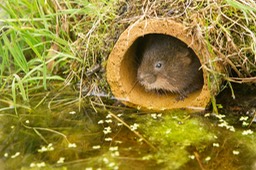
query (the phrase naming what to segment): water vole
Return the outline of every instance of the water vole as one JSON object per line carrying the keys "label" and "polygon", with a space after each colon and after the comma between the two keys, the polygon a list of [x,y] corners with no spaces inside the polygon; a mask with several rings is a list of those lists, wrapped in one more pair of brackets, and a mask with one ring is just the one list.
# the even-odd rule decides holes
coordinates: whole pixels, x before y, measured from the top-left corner
{"label": "water vole", "polygon": [[145,87],[146,90],[151,90],[165,93],[170,92],[178,94],[177,100],[182,100],[187,97],[188,94],[203,87],[203,74],[201,69],[199,69],[201,65],[199,60],[195,54],[192,49],[188,48],[186,44],[179,40],[173,37],[167,35],[161,34],[149,34],[144,36],[142,45],[137,48],[140,48],[141,57],[140,62],[137,73],[137,79],[140,84]]}

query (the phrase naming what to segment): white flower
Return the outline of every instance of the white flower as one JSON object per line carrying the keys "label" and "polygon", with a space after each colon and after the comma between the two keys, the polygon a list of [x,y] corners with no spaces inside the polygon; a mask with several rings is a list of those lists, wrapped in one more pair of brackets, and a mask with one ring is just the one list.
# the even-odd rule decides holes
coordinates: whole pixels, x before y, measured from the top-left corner
{"label": "white flower", "polygon": [[242,133],[242,135],[248,135],[253,133],[254,132],[250,129],[248,130],[244,130]]}
{"label": "white flower", "polygon": [[74,111],[71,111],[68,113],[72,115],[75,114],[77,113]]}
{"label": "white flower", "polygon": [[240,121],[244,121],[248,120],[249,117],[247,116],[241,116],[239,120]]}
{"label": "white flower", "polygon": [[100,145],[96,145],[91,148],[95,149],[100,149],[102,147]]}
{"label": "white flower", "polygon": [[112,118],[111,114],[108,114],[106,117],[106,119]]}
{"label": "white flower", "polygon": [[70,148],[76,148],[78,146],[74,143],[69,143],[68,146]]}
{"label": "white flower", "polygon": [[50,143],[50,145],[49,143],[47,147],[43,146],[42,145],[41,149],[38,149],[38,152],[42,152],[53,151],[54,149],[52,145],[52,143]]}
{"label": "white flower", "polygon": [[189,155],[189,158],[193,160],[195,159],[195,155]]}
{"label": "white flower", "polygon": [[98,124],[103,124],[104,122],[105,121],[102,120],[98,121]]}
{"label": "white flower", "polygon": [[131,131],[133,131],[137,130],[137,129],[139,126],[139,124],[135,123],[134,124],[129,127],[131,127]]}
{"label": "white flower", "polygon": [[105,138],[105,141],[112,141],[112,138],[108,137],[110,138]]}
{"label": "white flower", "polygon": [[237,155],[241,152],[234,150],[233,150],[233,154],[236,155]]}
{"label": "white flower", "polygon": [[15,158],[19,156],[20,154],[20,152],[16,152],[15,154],[11,156],[11,158]]}
{"label": "white flower", "polygon": [[104,134],[108,134],[112,132],[111,129],[111,127],[105,127],[103,131]]}
{"label": "white flower", "polygon": [[105,120],[106,123],[110,123],[114,122],[110,119]]}
{"label": "white flower", "polygon": [[61,164],[64,163],[65,158],[64,157],[60,157],[58,161],[57,160],[57,164]]}
{"label": "white flower", "polygon": [[151,117],[154,119],[157,119],[157,115],[158,114],[154,113],[152,115],[151,113]]}
{"label": "white flower", "polygon": [[213,143],[214,148],[215,147],[219,147],[219,143]]}
{"label": "white flower", "polygon": [[109,150],[112,151],[117,151],[118,150],[118,146],[114,146],[116,147],[110,147]]}
{"label": "white flower", "polygon": [[210,158],[209,156],[205,158],[205,161],[210,161],[211,160],[211,156]]}

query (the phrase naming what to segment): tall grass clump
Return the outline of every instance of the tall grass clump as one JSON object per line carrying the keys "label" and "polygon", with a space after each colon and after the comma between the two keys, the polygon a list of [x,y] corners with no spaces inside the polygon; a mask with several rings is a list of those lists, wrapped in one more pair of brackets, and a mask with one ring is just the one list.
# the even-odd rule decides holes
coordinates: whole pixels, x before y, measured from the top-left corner
{"label": "tall grass clump", "polygon": [[106,20],[112,20],[114,13],[112,16],[113,1],[103,1],[92,2],[76,0],[76,1],[53,1],[38,0],[34,1],[24,0],[8,0],[2,2],[0,6],[1,13],[4,17],[0,20],[1,25],[0,34],[0,54],[1,58],[0,75],[0,86],[1,92],[6,93],[12,89],[13,99],[19,96],[25,101],[29,101],[29,91],[42,88],[46,89],[49,82],[63,81],[67,84],[81,80],[83,83],[83,76],[86,75],[86,70],[96,65],[102,61],[101,56],[104,50],[104,37],[108,32],[108,27],[111,25]]}

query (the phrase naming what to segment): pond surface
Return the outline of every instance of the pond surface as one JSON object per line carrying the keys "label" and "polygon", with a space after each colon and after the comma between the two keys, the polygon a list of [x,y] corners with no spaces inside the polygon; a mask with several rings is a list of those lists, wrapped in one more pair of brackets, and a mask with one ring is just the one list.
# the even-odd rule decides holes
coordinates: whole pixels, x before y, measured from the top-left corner
{"label": "pond surface", "polygon": [[50,92],[34,93],[30,98],[30,103],[17,102],[17,111],[6,96],[2,95],[0,102],[0,169],[73,169],[156,169],[252,169],[256,169],[256,142],[254,117],[255,111],[251,105],[246,109],[240,105],[246,101],[251,103],[255,101],[252,95],[247,98],[240,98],[239,104],[232,103],[222,99],[231,98],[229,92],[224,92],[217,101],[226,101],[229,107],[222,105],[221,114],[214,114],[210,111],[205,113],[193,113],[182,110],[177,110],[165,112],[146,112],[128,108],[115,101],[102,97],[88,96],[79,100],[77,92],[68,87],[59,91],[53,88]]}

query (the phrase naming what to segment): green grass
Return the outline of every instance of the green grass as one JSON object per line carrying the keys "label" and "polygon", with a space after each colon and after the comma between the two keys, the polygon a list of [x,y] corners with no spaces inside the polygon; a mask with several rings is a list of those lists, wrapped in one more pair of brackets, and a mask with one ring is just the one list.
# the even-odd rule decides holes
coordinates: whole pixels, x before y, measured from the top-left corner
{"label": "green grass", "polygon": [[[24,101],[29,101],[29,89],[36,87],[40,89],[42,85],[46,91],[49,82],[57,82],[66,80],[66,84],[79,81],[82,83],[84,74],[86,70],[107,56],[100,56],[104,50],[104,37],[108,30],[109,25],[108,21],[115,15],[111,13],[114,2],[104,0],[92,3],[85,1],[51,1],[38,0],[34,1],[24,0],[9,0],[4,2],[0,5],[1,11],[4,16],[1,20],[0,44],[0,54],[1,58],[0,75],[0,86],[1,92],[7,93],[12,89],[13,98],[14,104],[17,97],[21,96]],[[109,11],[111,15],[106,15]]]}

